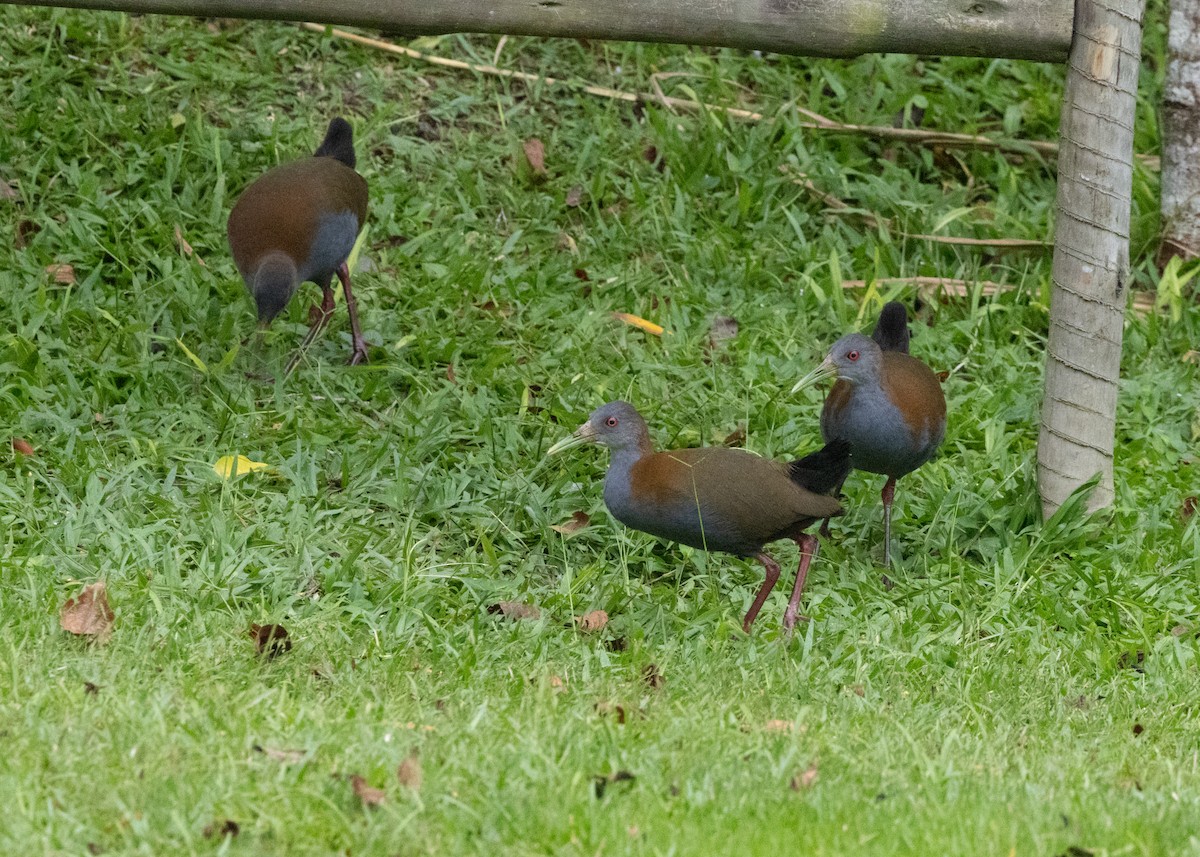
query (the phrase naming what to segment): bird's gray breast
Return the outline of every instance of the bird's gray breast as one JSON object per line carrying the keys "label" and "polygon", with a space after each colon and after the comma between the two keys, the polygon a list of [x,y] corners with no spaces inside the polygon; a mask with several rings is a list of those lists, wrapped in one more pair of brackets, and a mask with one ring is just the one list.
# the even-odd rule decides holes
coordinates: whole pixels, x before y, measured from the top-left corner
{"label": "bird's gray breast", "polygon": [[822,433],[827,441],[842,437],[850,443],[852,464],[855,469],[897,477],[909,473],[929,459],[936,444],[932,444],[927,426],[914,435],[901,411],[881,389],[870,390],[858,389],[843,408],[829,412],[822,421]]}
{"label": "bird's gray breast", "polygon": [[310,253],[298,273],[300,281],[312,281],[323,287],[328,284],[335,271],[347,258],[352,250],[359,231],[360,225],[357,216],[349,210],[338,213],[322,213],[319,218],[315,237],[311,245]]}

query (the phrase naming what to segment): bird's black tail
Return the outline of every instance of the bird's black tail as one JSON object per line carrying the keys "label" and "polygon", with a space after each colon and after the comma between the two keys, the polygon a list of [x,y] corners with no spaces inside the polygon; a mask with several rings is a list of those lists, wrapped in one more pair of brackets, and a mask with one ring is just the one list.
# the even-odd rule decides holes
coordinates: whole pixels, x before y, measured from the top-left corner
{"label": "bird's black tail", "polygon": [[850,443],[844,439],[835,439],[817,451],[789,464],[789,474],[793,481],[813,493],[830,495],[839,490],[851,470],[850,453]]}
{"label": "bird's black tail", "polygon": [[907,310],[903,303],[895,301],[885,303],[871,337],[883,351],[893,351],[907,354],[909,350],[909,331],[907,323]]}
{"label": "bird's black tail", "polygon": [[335,117],[330,123],[324,139],[313,155],[317,157],[331,157],[351,168],[356,167],[356,158],[353,143],[353,132],[349,123],[343,117]]}

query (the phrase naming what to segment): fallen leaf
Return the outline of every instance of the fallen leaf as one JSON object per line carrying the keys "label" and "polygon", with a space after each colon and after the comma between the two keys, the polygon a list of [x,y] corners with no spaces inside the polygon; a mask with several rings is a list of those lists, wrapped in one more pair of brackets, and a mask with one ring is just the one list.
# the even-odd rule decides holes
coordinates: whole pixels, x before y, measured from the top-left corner
{"label": "fallen leaf", "polygon": [[1200,501],[1196,496],[1188,496],[1183,500],[1180,513],[1183,520],[1189,520],[1196,512],[1197,506]]}
{"label": "fallen leaf", "polygon": [[14,245],[15,249],[22,249],[26,247],[30,238],[42,229],[36,222],[26,219],[19,219],[15,230]]}
{"label": "fallen leaf", "polygon": [[14,188],[5,180],[0,180],[0,199],[14,200],[18,198],[18,195]]}
{"label": "fallen leaf", "polygon": [[638,316],[627,313],[619,312],[613,312],[612,315],[615,319],[654,335],[661,336],[665,331],[663,327]]}
{"label": "fallen leaf", "polygon": [[50,274],[53,280],[57,283],[67,285],[72,285],[76,283],[76,278],[75,271],[72,265],[68,264],[52,264],[45,267],[46,273]]}
{"label": "fallen leaf", "polygon": [[747,436],[746,426],[743,424],[739,424],[734,431],[727,435],[723,441],[723,445],[730,447],[742,447],[745,443]]}
{"label": "fallen leaf", "polygon": [[418,751],[415,747],[397,768],[397,778],[400,784],[415,792],[420,791],[423,781],[423,771],[419,758]]}
{"label": "fallen leaf", "polygon": [[602,716],[614,715],[618,724],[624,725],[626,721],[626,713],[625,709],[622,705],[606,701],[600,701],[593,706],[596,713]]}
{"label": "fallen leaf", "polygon": [[573,185],[568,191],[565,198],[565,205],[568,207],[577,207],[581,204],[583,193],[583,188],[579,185]]}
{"label": "fallen leaf", "polygon": [[652,689],[657,690],[661,689],[665,683],[665,678],[658,669],[656,665],[652,663],[643,668],[642,675],[643,679]]}
{"label": "fallen leaf", "polygon": [[719,348],[727,341],[735,338],[739,330],[739,323],[735,318],[721,315],[716,315],[711,323],[705,349],[710,352]]}
{"label": "fallen leaf", "polygon": [[578,628],[581,632],[588,633],[596,632],[601,630],[607,625],[609,617],[605,610],[594,610],[582,616],[575,617],[575,621]]}
{"label": "fallen leaf", "polygon": [[382,804],[386,799],[386,793],[382,790],[369,786],[364,778],[358,774],[354,774],[350,778],[351,785],[354,793],[362,802],[366,806],[376,806]]}
{"label": "fallen leaf", "polygon": [[207,825],[203,831],[204,838],[223,837],[236,837],[240,832],[240,827],[237,822],[230,819],[226,819],[222,821],[215,821]]}
{"label": "fallen leaf", "polygon": [[595,795],[597,799],[602,798],[610,784],[624,782],[630,782],[636,779],[635,775],[628,771],[624,770],[619,770],[616,772],[607,776],[601,775],[595,775],[594,779]]}
{"label": "fallen leaf", "polygon": [[565,690],[566,681],[558,675],[551,675],[548,680],[548,683],[551,688],[557,691]]}
{"label": "fallen leaf", "polygon": [[540,618],[540,609],[534,605],[515,601],[501,601],[486,608],[489,614],[500,614],[509,619],[516,620]]}
{"label": "fallen leaf", "polygon": [[531,169],[537,175],[545,175],[547,171],[545,167],[545,148],[543,142],[538,138],[531,138],[523,142],[523,147],[526,158]]}
{"label": "fallen leaf", "polygon": [[270,470],[270,466],[266,463],[254,461],[242,455],[222,456],[213,464],[213,469],[222,479],[229,480],[259,470]]}
{"label": "fallen leaf", "polygon": [[939,383],[945,383],[949,377],[950,374],[948,370],[943,370],[935,373],[935,377],[938,379]]}
{"label": "fallen leaf", "polygon": [[780,733],[793,731],[795,724],[791,721],[779,719],[770,719],[764,725],[764,731]]}
{"label": "fallen leaf", "polygon": [[195,258],[201,267],[207,267],[202,258],[195,254],[191,245],[184,237],[180,226],[177,223],[174,227],[174,235],[176,242],[186,257]]}
{"label": "fallen leaf", "polygon": [[34,456],[34,450],[30,444],[25,439],[15,437],[11,439],[11,447],[14,452],[27,456]]}
{"label": "fallen leaf", "polygon": [[255,744],[251,749],[264,755],[269,759],[284,764],[294,764],[303,761],[306,755],[305,750],[293,749],[280,749],[269,747],[265,747]]}
{"label": "fallen leaf", "polygon": [[572,514],[571,519],[561,524],[551,526],[551,529],[565,536],[569,536],[588,526],[590,522],[590,518],[584,511],[577,511]]}
{"label": "fallen leaf", "polygon": [[85,587],[78,596],[67,600],[61,609],[60,622],[62,628],[73,634],[92,637],[101,643],[106,642],[111,633],[115,616],[107,600],[105,582],[98,581]]}
{"label": "fallen leaf", "polygon": [[100,686],[90,681],[84,681],[84,688],[86,694],[93,695],[97,695],[99,691]]}
{"label": "fallen leaf", "polygon": [[1200,351],[1194,350],[1188,350],[1181,358],[1183,362],[1189,362],[1195,364],[1200,364]]}
{"label": "fallen leaf", "polygon": [[791,790],[799,792],[811,788],[818,778],[818,767],[815,759],[806,770],[798,773],[792,777],[789,785]]}
{"label": "fallen leaf", "polygon": [[586,282],[590,281],[590,277],[586,269],[580,268],[574,268],[573,275],[580,280]]}
{"label": "fallen leaf", "polygon": [[1137,650],[1133,652],[1127,651],[1122,653],[1119,657],[1117,663],[1120,668],[1132,669],[1137,672],[1144,673],[1144,667],[1145,653],[1141,650]]}
{"label": "fallen leaf", "polygon": [[446,372],[446,376],[448,381],[452,384],[457,385],[456,375],[453,363],[447,364]]}
{"label": "fallen leaf", "polygon": [[569,251],[572,255],[578,255],[579,253],[576,241],[571,235],[565,232],[560,232],[558,238],[558,248]]}
{"label": "fallen leaf", "polygon": [[264,625],[252,624],[249,631],[249,635],[255,642],[256,654],[265,655],[270,659],[291,651],[292,645],[288,631],[280,624],[268,624]]}

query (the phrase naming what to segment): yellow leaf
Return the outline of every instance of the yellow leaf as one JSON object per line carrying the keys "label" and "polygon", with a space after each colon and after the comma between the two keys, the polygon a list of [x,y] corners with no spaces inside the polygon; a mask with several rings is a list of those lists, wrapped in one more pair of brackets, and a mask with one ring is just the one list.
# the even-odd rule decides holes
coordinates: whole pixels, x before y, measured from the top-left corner
{"label": "yellow leaf", "polygon": [[227,480],[259,470],[270,470],[270,466],[266,463],[254,461],[242,455],[222,456],[213,465],[214,471],[223,479]]}
{"label": "yellow leaf", "polygon": [[195,354],[177,337],[176,342],[185,354],[202,373],[208,375],[208,368],[204,362]]}
{"label": "yellow leaf", "polygon": [[625,323],[638,328],[648,333],[655,335],[660,336],[665,332],[663,327],[654,323],[632,314],[619,312],[613,312],[613,317]]}

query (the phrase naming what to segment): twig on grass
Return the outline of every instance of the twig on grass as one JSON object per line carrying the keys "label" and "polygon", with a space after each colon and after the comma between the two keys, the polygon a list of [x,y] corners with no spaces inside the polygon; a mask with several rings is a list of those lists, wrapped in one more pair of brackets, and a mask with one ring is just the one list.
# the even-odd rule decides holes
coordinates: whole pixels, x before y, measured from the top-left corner
{"label": "twig on grass", "polygon": [[[655,93],[632,92],[487,65],[442,57],[325,25],[307,22],[301,26],[310,31],[320,33],[329,32],[333,37],[434,65],[547,85],[563,85],[600,97],[630,102],[659,103],[666,107],[684,110],[722,113],[730,117],[755,122],[778,118],[759,112],[666,95],[655,82]],[[924,146],[938,146],[1000,151],[1006,154],[1018,155],[1035,153],[1049,157],[1057,156],[1059,145],[1050,141],[999,139],[979,135],[921,129],[839,123],[793,103],[781,109],[780,114],[791,108],[809,121],[797,121],[797,127],[806,130],[858,135],[903,142]],[[1158,158],[1138,155],[1144,164],[1153,169]]]}

